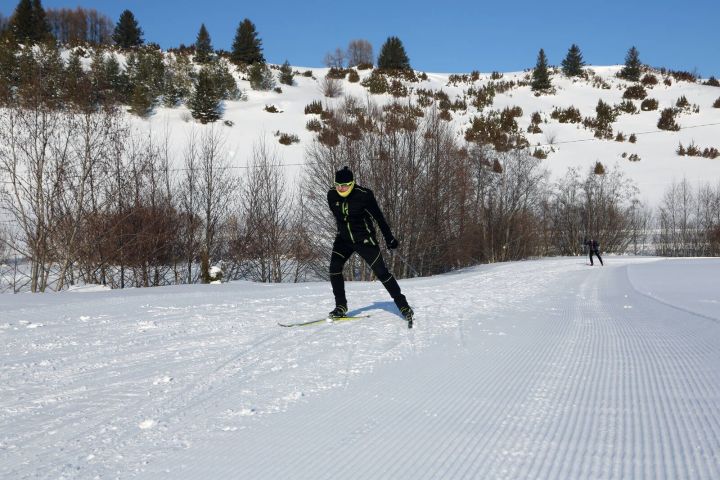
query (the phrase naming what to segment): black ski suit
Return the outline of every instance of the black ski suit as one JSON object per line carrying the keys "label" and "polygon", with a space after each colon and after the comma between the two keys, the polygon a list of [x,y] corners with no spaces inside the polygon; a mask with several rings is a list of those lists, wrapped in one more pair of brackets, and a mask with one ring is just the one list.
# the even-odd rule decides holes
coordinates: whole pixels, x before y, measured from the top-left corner
{"label": "black ski suit", "polygon": [[378,205],[373,193],[370,189],[355,185],[347,197],[340,196],[334,188],[327,193],[328,205],[336,220],[337,226],[337,234],[333,245],[329,268],[330,279],[335,299],[336,305],[348,306],[345,294],[343,271],[344,265],[354,251],[369,265],[376,276],[383,284],[400,310],[408,306],[407,301],[394,277],[388,270],[383,259],[376,237],[376,231],[373,221],[376,222],[386,242],[395,241],[390,229]]}
{"label": "black ski suit", "polygon": [[596,240],[592,239],[586,242],[588,246],[589,254],[589,258],[591,266],[594,266],[593,259],[593,255],[597,256],[598,260],[600,261],[601,265],[605,265],[604,264],[599,252],[599,244]]}

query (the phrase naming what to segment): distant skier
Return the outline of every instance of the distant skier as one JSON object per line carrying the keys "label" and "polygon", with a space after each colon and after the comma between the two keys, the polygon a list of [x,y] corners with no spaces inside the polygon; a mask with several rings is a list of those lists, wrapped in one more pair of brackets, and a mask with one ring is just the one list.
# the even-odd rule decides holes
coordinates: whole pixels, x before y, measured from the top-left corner
{"label": "distant skier", "polygon": [[593,239],[586,239],[584,244],[588,246],[589,258],[591,267],[594,265],[593,260],[593,255],[597,256],[597,257],[601,264],[601,266],[605,266],[599,252],[599,248],[600,246],[597,240]]}
{"label": "distant skier", "polygon": [[330,312],[330,319],[344,316],[348,311],[344,285],[343,267],[354,251],[368,264],[376,276],[384,285],[402,314],[411,325],[413,313],[394,276],[388,271],[379,248],[373,221],[377,223],[389,249],[395,249],[399,245],[384,217],[371,190],[356,184],[353,172],[346,166],[335,173],[335,186],[327,193],[328,205],[336,220],[337,226],[337,234],[333,245],[329,268],[330,280],[336,304],[335,309]]}

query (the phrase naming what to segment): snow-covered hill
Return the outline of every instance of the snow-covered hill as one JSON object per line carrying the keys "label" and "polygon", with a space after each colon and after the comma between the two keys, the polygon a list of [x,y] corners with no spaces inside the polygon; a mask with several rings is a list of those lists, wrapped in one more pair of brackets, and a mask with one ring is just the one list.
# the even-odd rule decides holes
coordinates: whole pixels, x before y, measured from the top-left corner
{"label": "snow-covered hill", "polygon": [[[544,163],[554,178],[562,177],[569,167],[578,167],[584,172],[599,160],[608,168],[618,164],[640,188],[640,199],[653,206],[657,205],[665,190],[671,183],[686,178],[694,185],[701,181],[716,182],[720,177],[720,158],[681,157],[676,154],[679,144],[720,149],[720,109],[712,106],[720,97],[720,88],[686,81],[679,81],[669,75],[654,71],[659,84],[646,87],[648,96],[658,101],[658,110],[620,115],[612,126],[615,134],[622,132],[626,138],[624,142],[594,139],[593,132],[580,124],[560,123],[549,116],[554,109],[575,106],[583,117],[594,117],[599,99],[613,106],[620,104],[625,90],[631,83],[616,77],[622,66],[589,67],[589,79],[570,79],[557,72],[552,77],[555,94],[536,96],[527,83],[530,78],[530,72],[511,72],[494,79],[492,73],[480,74],[476,81],[450,82],[451,74],[427,74],[427,79],[405,84],[411,89],[411,99],[419,89],[445,92],[452,102],[463,98],[467,103],[468,109],[452,112],[454,125],[461,139],[477,111],[466,94],[471,87],[478,88],[493,82],[513,82],[522,84],[495,96],[493,105],[485,108],[484,112],[518,106],[524,114],[517,120],[534,150],[537,144],[550,154]],[[253,146],[262,137],[276,143],[275,132],[297,135],[301,141],[290,146],[277,145],[281,161],[288,166],[288,178],[294,178],[305,160],[305,149],[315,135],[305,128],[307,121],[316,116],[304,114],[305,106],[317,99],[330,106],[342,100],[323,97],[320,84],[329,69],[293,68],[297,73],[312,72],[312,77],[296,74],[294,86],[279,85],[283,93],[254,91],[242,76],[237,75],[239,87],[247,93],[247,101],[226,101],[223,120],[229,120],[233,126],[224,126],[231,164],[241,167],[247,165]],[[149,120],[133,119],[140,129],[151,129],[155,132],[170,131],[171,143],[178,159],[189,128],[198,128],[185,106],[173,109],[158,108]],[[661,109],[675,106],[679,98],[685,96],[691,108],[676,119],[682,130],[675,132],[659,130],[657,126]],[[390,94],[370,95],[360,82],[352,83],[346,78],[341,81],[343,94],[384,104],[394,100]],[[533,112],[539,112],[543,120],[541,134],[527,134]],[[274,105],[281,113],[268,113],[264,107]],[[370,75],[370,70],[359,70],[361,81]],[[636,135],[637,143],[630,143],[627,139],[632,134]],[[640,111],[640,100],[633,100],[636,107]],[[639,161],[628,160],[633,155],[639,157]],[[698,113],[692,111],[692,106],[700,107]]]}
{"label": "snow-covered hill", "polygon": [[0,296],[0,477],[4,478],[331,479],[625,478],[642,479],[720,479],[720,294],[716,280],[720,260],[608,257],[605,266],[589,268],[584,258],[561,258],[488,265],[439,276],[400,281],[417,313],[416,329],[408,330],[379,283],[353,282],[347,287],[353,313],[369,313],[371,317],[349,322],[290,329],[277,326],[277,320],[317,318],[330,310],[332,299],[328,283],[188,285],[150,289]]}

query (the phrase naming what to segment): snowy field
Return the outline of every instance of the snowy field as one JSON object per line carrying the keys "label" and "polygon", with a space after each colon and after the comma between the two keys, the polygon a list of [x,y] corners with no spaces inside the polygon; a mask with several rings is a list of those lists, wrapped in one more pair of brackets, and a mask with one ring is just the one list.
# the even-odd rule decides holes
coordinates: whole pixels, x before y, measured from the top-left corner
{"label": "snowy field", "polygon": [[329,283],[261,285],[242,282],[103,292],[0,295],[0,479],[17,479],[481,479],[720,479],[720,288],[717,283],[720,259],[666,260],[608,256],[605,267],[589,267],[584,257],[537,260],[477,267],[452,274],[400,282],[417,314],[416,329],[408,330],[379,283],[353,283],[347,286],[352,313],[370,313],[371,318],[299,328],[279,328],[276,321],[321,317],[333,307]]}

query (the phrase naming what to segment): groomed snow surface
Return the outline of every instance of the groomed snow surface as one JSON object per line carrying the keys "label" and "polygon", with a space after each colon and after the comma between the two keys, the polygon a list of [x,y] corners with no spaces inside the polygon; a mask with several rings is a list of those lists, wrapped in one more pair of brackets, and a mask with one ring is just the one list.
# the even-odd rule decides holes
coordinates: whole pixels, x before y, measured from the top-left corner
{"label": "groomed snow surface", "polygon": [[12,479],[441,479],[719,479],[720,467],[720,259],[667,260],[608,256],[605,267],[590,267],[581,256],[482,266],[447,275],[399,282],[417,312],[416,328],[408,330],[379,282],[348,284],[351,313],[370,313],[371,318],[299,328],[279,328],[277,320],[320,318],[333,307],[329,283],[265,285],[242,282],[120,291],[0,296],[0,478]]}

